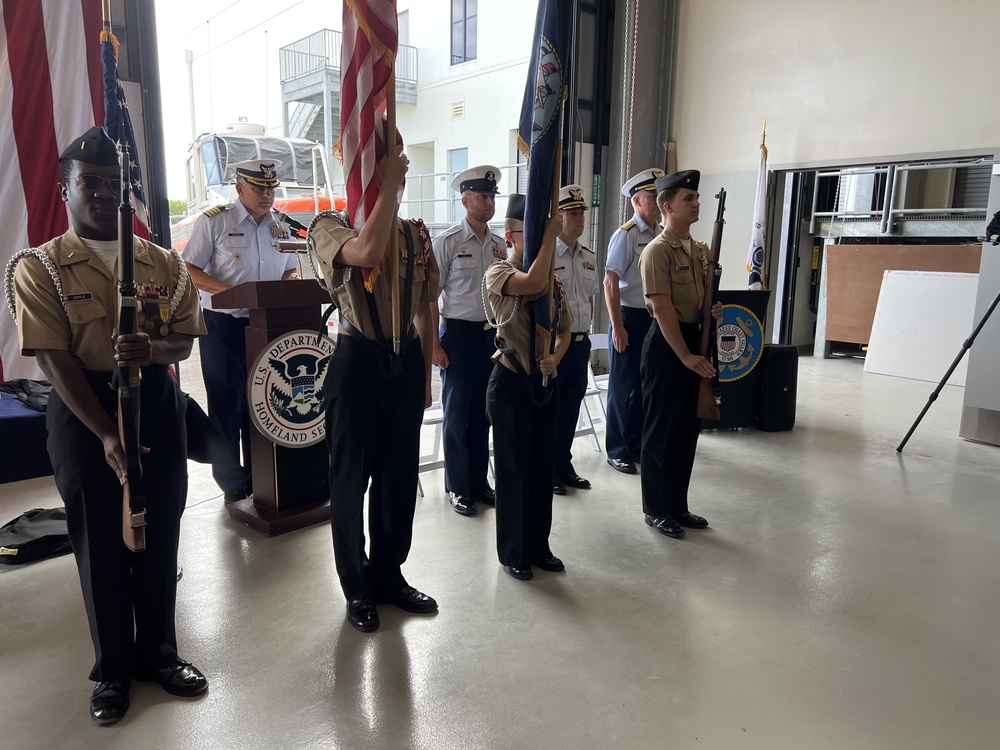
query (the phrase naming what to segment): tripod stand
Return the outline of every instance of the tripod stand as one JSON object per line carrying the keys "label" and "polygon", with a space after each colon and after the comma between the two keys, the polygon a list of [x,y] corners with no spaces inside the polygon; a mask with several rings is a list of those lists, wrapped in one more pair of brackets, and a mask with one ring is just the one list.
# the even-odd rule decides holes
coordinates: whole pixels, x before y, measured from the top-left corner
{"label": "tripod stand", "polygon": [[917,418],[896,449],[898,453],[902,452],[905,445],[941,391],[967,351],[973,344],[977,336],[988,320],[1000,301],[1000,294],[999,292],[969,337],[963,342],[961,350],[954,360],[942,379],[929,397],[927,402]]}

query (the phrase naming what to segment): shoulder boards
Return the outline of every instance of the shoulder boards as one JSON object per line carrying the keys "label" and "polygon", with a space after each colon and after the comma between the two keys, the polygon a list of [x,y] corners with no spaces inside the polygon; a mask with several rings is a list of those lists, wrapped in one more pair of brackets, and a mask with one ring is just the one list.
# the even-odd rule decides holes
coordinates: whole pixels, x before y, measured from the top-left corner
{"label": "shoulder boards", "polygon": [[627,231],[637,226],[636,220],[632,219],[621,226],[621,229]]}
{"label": "shoulder boards", "polygon": [[438,237],[448,236],[457,232],[461,230],[461,224],[456,224],[443,231]]}
{"label": "shoulder boards", "polygon": [[234,204],[231,203],[227,204],[222,204],[214,206],[204,211],[203,215],[210,217],[213,217],[223,211],[233,208]]}
{"label": "shoulder boards", "polygon": [[585,246],[581,246],[584,251],[591,254],[592,255],[597,255],[594,251],[589,248]]}

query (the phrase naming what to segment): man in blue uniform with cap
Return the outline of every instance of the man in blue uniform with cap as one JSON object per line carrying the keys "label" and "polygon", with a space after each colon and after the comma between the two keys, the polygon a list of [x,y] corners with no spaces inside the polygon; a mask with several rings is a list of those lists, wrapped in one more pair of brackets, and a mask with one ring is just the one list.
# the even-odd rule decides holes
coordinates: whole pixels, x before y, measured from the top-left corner
{"label": "man in blue uniform with cap", "polygon": [[247,309],[221,309],[213,305],[211,296],[243,283],[297,278],[297,266],[294,254],[279,253],[275,247],[277,240],[290,239],[290,230],[274,209],[275,190],[281,184],[277,172],[282,162],[273,159],[241,162],[229,165],[235,169],[237,201],[207,209],[196,222],[183,255],[195,286],[200,290],[208,332],[199,342],[202,371],[207,394],[209,416],[225,439],[226,459],[213,461],[213,476],[223,491],[226,503],[238,501],[252,496],[252,471],[250,453],[250,426],[246,395],[247,370],[245,336],[250,317]]}
{"label": "man in blue uniform with cap", "polygon": [[486,270],[494,262],[507,259],[504,239],[490,230],[488,222],[493,218],[500,170],[492,165],[483,165],[462,172],[453,179],[451,187],[461,194],[466,214],[462,221],[435,238],[433,248],[440,275],[441,294],[439,302],[440,324],[434,347],[434,364],[442,370],[443,444],[445,463],[445,483],[453,509],[461,515],[475,515],[477,500],[489,506],[495,505],[495,494],[488,482],[490,427],[486,412],[486,391],[493,365],[494,333],[486,318],[481,287]]}
{"label": "man in blue uniform with cap", "polygon": [[594,298],[598,291],[599,284],[595,253],[580,242],[585,226],[585,212],[588,208],[582,186],[574,184],[561,187],[559,197],[559,210],[564,225],[556,240],[554,270],[565,288],[567,306],[572,314],[573,324],[568,347],[559,367],[558,390],[559,404],[555,443],[553,493],[566,495],[567,487],[590,490],[591,482],[578,475],[572,463],[572,447],[579,418],[581,405],[588,385],[588,365],[591,348],[589,333],[594,310]]}
{"label": "man in blue uniform with cap", "polygon": [[639,269],[639,258],[644,248],[662,230],[659,223],[660,213],[656,201],[655,180],[663,175],[662,169],[650,168],[639,172],[622,185],[621,194],[629,200],[634,212],[632,218],[615,231],[609,243],[604,282],[605,303],[609,314],[609,376],[607,403],[606,447],[609,465],[622,473],[635,474],[640,457],[642,432],[644,422],[641,383],[639,375],[642,346],[652,320],[645,306]]}

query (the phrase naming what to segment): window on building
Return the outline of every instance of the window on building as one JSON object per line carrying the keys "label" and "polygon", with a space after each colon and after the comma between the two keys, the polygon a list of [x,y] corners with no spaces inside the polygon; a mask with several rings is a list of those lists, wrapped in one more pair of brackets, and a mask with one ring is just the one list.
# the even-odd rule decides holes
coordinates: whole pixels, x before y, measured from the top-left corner
{"label": "window on building", "polygon": [[477,36],[478,0],[452,0],[452,22],[451,61],[452,65],[460,64],[477,58]]}
{"label": "window on building", "polygon": [[[449,182],[458,174],[468,169],[468,148],[461,148],[448,150],[448,167],[450,175]],[[453,224],[460,221],[464,218],[465,212],[461,199],[461,193],[455,190],[453,199],[452,216],[448,218]]]}

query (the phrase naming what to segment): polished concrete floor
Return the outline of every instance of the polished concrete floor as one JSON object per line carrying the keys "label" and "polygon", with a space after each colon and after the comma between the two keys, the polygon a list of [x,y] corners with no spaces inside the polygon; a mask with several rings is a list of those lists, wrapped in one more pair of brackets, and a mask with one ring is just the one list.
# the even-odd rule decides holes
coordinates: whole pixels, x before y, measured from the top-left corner
{"label": "polished concrete floor", "polygon": [[[691,505],[713,525],[678,542],[658,535],[642,523],[638,478],[616,474],[583,438],[575,444],[576,467],[595,487],[556,499],[551,548],[568,564],[566,574],[537,573],[533,582],[514,581],[496,563],[492,510],[467,519],[454,513],[445,500],[440,472],[423,475],[427,496],[418,500],[413,549],[404,571],[412,584],[440,599],[440,614],[421,618],[384,606],[380,632],[366,637],[347,625],[333,567],[329,526],[322,525],[267,540],[230,520],[204,466],[192,464],[192,488],[183,528],[177,626],[183,654],[210,676],[211,692],[196,701],[173,698],[150,684],[137,684],[128,717],[113,728],[95,728],[87,716],[92,648],[71,556],[0,571],[0,746],[7,748],[692,748],[897,749],[1000,748],[1000,500],[997,449],[957,438],[962,390],[946,387],[901,457],[893,450],[927,399],[934,384],[863,374],[860,360],[800,360],[798,420],[793,432],[708,432],[701,437]],[[59,504],[50,478],[0,486],[0,516],[5,521],[26,509]]]}

